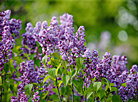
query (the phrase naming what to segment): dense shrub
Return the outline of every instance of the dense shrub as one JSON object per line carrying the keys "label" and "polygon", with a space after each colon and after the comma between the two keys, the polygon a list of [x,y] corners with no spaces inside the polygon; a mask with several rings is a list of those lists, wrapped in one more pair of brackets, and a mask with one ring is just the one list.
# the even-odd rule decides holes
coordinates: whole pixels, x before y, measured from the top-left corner
{"label": "dense shrub", "polygon": [[0,98],[1,102],[5,102],[9,101],[14,102],[54,102],[58,101],[71,102],[81,102],[85,101],[92,102],[108,102],[131,101],[136,101],[138,94],[138,73],[137,75],[138,70],[137,65],[133,65],[130,70],[126,67],[127,59],[125,55],[122,56],[116,55],[111,56],[111,52],[106,52],[101,60],[98,55],[98,51],[94,50],[91,52],[85,45],[85,30],[83,26],[80,26],[76,33],[73,24],[73,16],[66,13],[60,16],[60,24],[56,17],[52,17],[50,25],[48,27],[47,21],[42,22],[37,22],[34,28],[31,23],[27,23],[26,31],[23,35],[22,46],[16,46],[16,38],[19,37],[19,31],[21,28],[21,20],[10,19],[10,10],[0,12],[0,76],[0,90],[1,88]]}

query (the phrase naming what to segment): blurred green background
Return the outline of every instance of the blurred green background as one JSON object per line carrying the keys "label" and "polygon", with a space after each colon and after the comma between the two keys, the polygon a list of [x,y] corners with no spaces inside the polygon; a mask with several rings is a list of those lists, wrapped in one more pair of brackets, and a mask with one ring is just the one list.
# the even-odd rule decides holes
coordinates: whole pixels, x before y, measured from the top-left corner
{"label": "blurred green background", "polygon": [[[11,18],[20,19],[22,20],[22,28],[20,32],[22,35],[25,31],[26,23],[31,22],[35,27],[36,22],[41,21],[47,20],[49,24],[50,23],[51,17],[56,16],[59,20],[59,17],[65,13],[69,13],[69,14],[73,15],[75,29],[77,30],[79,26],[84,26],[86,31],[86,39],[87,45],[91,50],[95,49],[99,51],[100,57],[107,51],[111,52],[112,54],[123,55],[127,55],[128,61],[128,67],[131,68],[132,64],[136,64],[138,65],[138,15],[138,1],[136,0],[0,0],[0,11],[3,11],[9,9],[11,10]],[[22,37],[20,37],[17,41],[17,45],[21,45],[21,41]]]}

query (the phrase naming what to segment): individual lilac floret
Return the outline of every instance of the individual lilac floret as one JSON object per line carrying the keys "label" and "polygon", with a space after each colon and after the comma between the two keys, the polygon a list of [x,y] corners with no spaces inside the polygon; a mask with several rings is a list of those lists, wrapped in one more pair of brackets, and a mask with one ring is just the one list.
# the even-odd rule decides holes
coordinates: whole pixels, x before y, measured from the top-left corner
{"label": "individual lilac floret", "polygon": [[17,97],[13,96],[11,96],[11,102],[18,102],[18,101]]}
{"label": "individual lilac floret", "polygon": [[28,99],[27,94],[26,96],[24,91],[23,93],[21,93],[20,97],[20,101],[18,102],[28,102]]}
{"label": "individual lilac floret", "polygon": [[138,68],[137,65],[133,65],[131,69],[130,70],[131,75],[132,73],[135,74],[133,73],[138,72]]}
{"label": "individual lilac floret", "polygon": [[38,96],[39,92],[38,91],[34,93],[33,97],[32,102],[40,102],[40,96]]}

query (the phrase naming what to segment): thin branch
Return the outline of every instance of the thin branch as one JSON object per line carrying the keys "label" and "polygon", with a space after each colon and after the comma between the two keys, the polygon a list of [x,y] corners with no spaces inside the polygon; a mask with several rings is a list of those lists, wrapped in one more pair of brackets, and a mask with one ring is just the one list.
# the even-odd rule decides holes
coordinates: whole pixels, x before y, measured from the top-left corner
{"label": "thin branch", "polygon": [[57,82],[57,77],[56,80],[56,85],[58,92],[58,96],[60,100],[60,102],[62,102],[59,91],[59,88]]}
{"label": "thin branch", "polygon": [[72,82],[72,102],[76,102],[74,100],[74,86]]}

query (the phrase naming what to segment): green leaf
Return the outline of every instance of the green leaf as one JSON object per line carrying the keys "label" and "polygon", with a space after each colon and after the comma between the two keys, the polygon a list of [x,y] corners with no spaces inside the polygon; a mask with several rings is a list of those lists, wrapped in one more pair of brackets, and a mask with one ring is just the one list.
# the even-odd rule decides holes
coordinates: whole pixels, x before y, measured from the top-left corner
{"label": "green leaf", "polygon": [[102,78],[102,82],[103,84],[107,84],[109,86],[110,85],[110,81],[108,79],[104,78]]}
{"label": "green leaf", "polygon": [[31,96],[28,100],[28,102],[32,102],[32,98],[33,99]]}
{"label": "green leaf", "polygon": [[76,95],[78,96],[74,95],[74,98],[76,102],[80,102],[81,101],[80,96]]}
{"label": "green leaf", "polygon": [[89,99],[89,98],[93,93],[94,92],[89,92],[87,95],[87,99]]}
{"label": "green leaf", "polygon": [[92,90],[94,89],[90,88],[86,90],[85,89],[84,96],[88,94],[88,93],[94,91]]}
{"label": "green leaf", "polygon": [[5,63],[4,66],[4,70],[5,72],[9,71],[9,66],[10,68],[9,64]]}
{"label": "green leaf", "polygon": [[81,78],[81,80],[77,80],[73,79],[72,82],[74,85],[77,91],[81,93],[84,82]]}
{"label": "green leaf", "polygon": [[110,83],[110,86],[115,86],[115,84],[114,83]]}
{"label": "green leaf", "polygon": [[85,73],[82,69],[81,72],[83,75],[84,77],[85,75]]}
{"label": "green leaf", "polygon": [[67,85],[66,88],[66,93],[69,97],[72,92],[71,85]]}
{"label": "green leaf", "polygon": [[120,102],[121,100],[120,96],[118,95],[113,95],[112,100],[114,102]]}
{"label": "green leaf", "polygon": [[61,64],[57,67],[56,72],[56,76],[57,76],[59,68],[60,68]]}
{"label": "green leaf", "polygon": [[82,67],[82,65],[84,61],[85,60],[81,57],[78,57],[75,59],[76,63],[76,67],[78,71],[79,72]]}
{"label": "green leaf", "polygon": [[55,77],[56,68],[52,68],[48,70],[48,74],[53,77]]}
{"label": "green leaf", "polygon": [[13,59],[10,59],[9,61],[10,67],[9,68],[11,73],[14,73],[15,69],[13,65]]}
{"label": "green leaf", "polygon": [[82,64],[82,69],[85,69],[85,64]]}
{"label": "green leaf", "polygon": [[102,84],[101,82],[94,82],[93,86],[95,90],[96,88],[98,92],[98,90],[99,90]]}
{"label": "green leaf", "polygon": [[126,87],[128,85],[125,83],[123,83],[120,85]]}
{"label": "green leaf", "polygon": [[105,93],[103,89],[102,89],[98,91],[99,95],[100,100],[104,95],[104,93]]}
{"label": "green leaf", "polygon": [[19,64],[24,61],[18,56],[11,58],[16,61],[17,61],[17,64]]}
{"label": "green leaf", "polygon": [[33,60],[35,55],[37,54],[35,53],[34,53],[30,55],[30,59]]}
{"label": "green leaf", "polygon": [[106,85],[105,87],[105,91],[107,91],[109,87],[109,85]]}
{"label": "green leaf", "polygon": [[15,47],[14,45],[14,49],[13,47],[12,52],[17,53],[15,54],[19,54],[19,51],[18,51],[21,47],[22,46],[17,46]]}
{"label": "green leaf", "polygon": [[52,56],[56,59],[60,59],[60,57],[58,53],[53,53]]}
{"label": "green leaf", "polygon": [[63,68],[61,66],[58,71],[58,74],[62,75],[63,71]]}
{"label": "green leaf", "polygon": [[[112,84],[110,82],[108,79],[104,78],[102,80],[103,85],[106,85],[106,87],[105,87],[105,92],[109,88],[111,92],[111,85],[114,85],[113,83]],[[111,84],[111,85],[110,85]]]}
{"label": "green leaf", "polygon": [[52,89],[54,93],[55,92],[57,95],[58,93],[58,92],[57,88],[54,88]]}
{"label": "green leaf", "polygon": [[61,91],[62,95],[64,95],[66,91],[66,88],[65,87],[61,87]]}
{"label": "green leaf", "polygon": [[66,87],[68,83],[70,78],[69,75],[64,75],[63,78],[63,82]]}
{"label": "green leaf", "polygon": [[84,82],[81,78],[81,80],[79,80],[79,84],[78,87],[80,91],[81,91],[84,84]]}
{"label": "green leaf", "polygon": [[42,47],[40,45],[38,48],[39,53],[42,53]]}
{"label": "green leaf", "polygon": [[68,64],[66,60],[65,62],[64,59],[61,64],[63,68],[64,67],[66,69]]}
{"label": "green leaf", "polygon": [[49,99],[51,99],[55,101],[55,100],[59,100],[58,95],[54,95],[56,94],[52,95],[51,95]]}
{"label": "green leaf", "polygon": [[34,60],[34,62],[37,66],[38,68],[40,66],[41,62],[41,60]]}
{"label": "green leaf", "polygon": [[71,79],[72,78],[77,74],[77,70],[72,69],[74,70],[73,71],[71,75]]}
{"label": "green leaf", "polygon": [[[51,65],[53,63],[50,61],[48,61],[48,65]],[[44,64],[44,63],[43,62],[43,64]]]}
{"label": "green leaf", "polygon": [[41,46],[40,45],[38,41],[36,41],[36,42],[37,47]]}
{"label": "green leaf", "polygon": [[42,93],[44,94],[42,98],[42,99],[46,99],[45,98],[48,94],[50,92],[47,91],[46,93]]}
{"label": "green leaf", "polygon": [[46,66],[47,58],[49,56],[45,55],[42,59],[43,64]]}
{"label": "green leaf", "polygon": [[7,96],[7,101],[10,102],[11,100],[11,96],[13,96],[13,94],[12,93],[8,93]]}
{"label": "green leaf", "polygon": [[25,93],[28,95],[32,94],[31,93],[32,87],[33,89],[33,84],[28,84],[26,85],[25,86]]}
{"label": "green leaf", "polygon": [[114,87],[113,87],[111,87],[111,92],[115,91],[117,94],[118,88]]}
{"label": "green leaf", "polygon": [[48,78],[49,80],[50,76],[46,76],[43,81],[44,84],[47,80]]}

